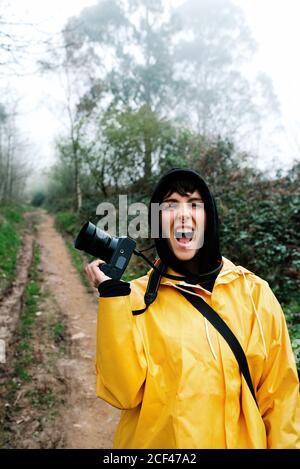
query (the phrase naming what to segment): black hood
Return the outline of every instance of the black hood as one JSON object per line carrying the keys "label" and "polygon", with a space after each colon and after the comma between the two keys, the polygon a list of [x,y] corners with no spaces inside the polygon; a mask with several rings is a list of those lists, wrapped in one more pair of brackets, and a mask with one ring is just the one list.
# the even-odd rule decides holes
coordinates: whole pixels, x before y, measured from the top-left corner
{"label": "black hood", "polygon": [[[152,239],[155,243],[158,255],[165,265],[169,266],[178,273],[192,279],[194,283],[198,283],[195,279],[196,274],[202,275],[218,269],[213,282],[217,275],[221,267],[222,261],[219,244],[219,222],[217,210],[214,198],[202,177],[195,171],[191,169],[173,168],[164,175],[159,181],[154,191],[150,201],[149,214],[149,224],[151,229],[151,203],[161,203],[172,182],[176,179],[188,178],[194,180],[203,200],[207,219],[203,245],[195,255],[191,261],[181,261],[175,256],[169,247],[166,239],[161,237]],[[190,267],[192,262],[193,266],[192,273]]]}

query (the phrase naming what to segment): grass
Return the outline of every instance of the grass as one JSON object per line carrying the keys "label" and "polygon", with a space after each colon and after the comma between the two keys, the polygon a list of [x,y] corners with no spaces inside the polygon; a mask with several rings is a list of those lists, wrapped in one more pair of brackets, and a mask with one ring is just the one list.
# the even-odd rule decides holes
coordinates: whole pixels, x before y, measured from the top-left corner
{"label": "grass", "polygon": [[89,259],[92,259],[91,256],[85,255],[80,251],[76,250],[74,247],[73,242],[68,239],[64,239],[71,256],[72,262],[77,271],[78,272],[83,283],[86,287],[90,287],[90,285],[86,275],[84,266]]}
{"label": "grass", "polygon": [[74,248],[74,241],[75,237],[79,231],[81,226],[79,220],[78,215],[72,212],[59,212],[55,214],[55,223],[57,228],[60,232],[64,238],[66,245],[71,256],[72,262],[75,268],[79,274],[81,279],[83,283],[86,287],[90,287],[85,271],[84,266],[85,264],[91,257],[79,251]]}
{"label": "grass", "polygon": [[16,422],[23,417],[25,407],[27,414],[31,416],[33,421],[42,421],[40,425],[32,436],[25,423],[24,431],[27,438],[39,438],[39,432],[43,431],[46,425],[50,425],[50,420],[54,420],[59,411],[57,407],[64,400],[57,393],[55,386],[55,379],[44,382],[40,380],[41,375],[54,376],[57,357],[60,356],[60,350],[56,347],[58,342],[60,348],[65,339],[66,327],[59,317],[53,317],[50,312],[41,317],[37,314],[47,295],[42,289],[41,277],[39,272],[40,252],[39,246],[35,244],[33,258],[29,273],[28,282],[24,292],[23,306],[16,334],[16,341],[14,357],[7,374],[7,381],[3,383],[4,412],[2,416],[0,411],[0,447],[11,448],[18,447],[18,443],[23,437],[23,432],[19,433],[16,426]]}
{"label": "grass", "polygon": [[75,236],[79,231],[81,225],[77,214],[73,212],[59,212],[55,214],[55,219],[56,225],[59,231],[63,234],[67,234],[73,236]]}
{"label": "grass", "polygon": [[20,341],[17,346],[16,353],[17,358],[15,366],[15,375],[22,381],[28,381],[30,378],[27,368],[34,362],[32,347],[30,341],[32,335],[32,331],[36,318],[36,313],[38,309],[38,304],[41,294],[38,276],[38,267],[40,259],[40,251],[37,245],[35,246],[33,260],[29,276],[29,281],[26,287],[24,297],[24,305],[19,324],[19,331]]}
{"label": "grass", "polygon": [[[47,291],[44,291],[41,274],[39,270],[40,256],[40,247],[35,243],[33,257],[28,276],[28,280],[24,292],[22,310],[20,315],[12,352],[12,360],[8,367],[3,367],[3,374],[1,382],[1,394],[5,405],[0,406],[0,447],[10,448],[19,447],[20,442],[27,438],[43,442],[43,432],[46,426],[52,425],[49,421],[54,421],[60,410],[59,405],[63,404],[66,386],[60,379],[56,366],[57,361],[62,355],[67,333],[67,327],[59,312],[49,299]],[[18,213],[11,210],[5,219],[1,208],[0,215],[2,223],[8,224],[8,220],[18,223],[22,226],[22,217],[18,217]],[[24,417],[24,408],[32,420],[23,422],[22,427],[17,424]],[[41,421],[41,425],[31,434],[31,421]],[[50,310],[44,307],[50,301]],[[41,309],[42,313],[36,314]]]}
{"label": "grass", "polygon": [[43,410],[49,409],[55,406],[57,400],[55,394],[50,390],[43,391],[39,390],[32,390],[29,394],[30,399],[31,403],[35,408]]}
{"label": "grass", "polygon": [[[12,376],[5,386],[5,400],[7,404],[5,408],[5,414],[2,420],[9,422],[12,415],[18,411],[18,406],[15,404],[17,395],[24,384],[30,382],[31,378],[29,369],[35,363],[33,346],[31,342],[33,328],[35,323],[36,313],[39,299],[41,295],[38,276],[38,268],[40,256],[39,249],[35,244],[33,259],[29,274],[29,279],[24,294],[24,303],[17,332],[17,336],[13,372],[8,376]],[[0,428],[0,442],[4,447],[8,444],[10,437],[10,432],[3,427],[4,430]]]}
{"label": "grass", "polygon": [[0,208],[0,292],[3,292],[11,283],[14,277],[15,277],[18,252],[21,245],[21,231],[24,225],[22,214],[24,213],[25,209],[23,206],[4,206]]}
{"label": "grass", "polygon": [[53,326],[52,331],[52,336],[54,340],[55,343],[58,344],[62,341],[64,340],[65,332],[65,326],[61,321],[57,321]]}

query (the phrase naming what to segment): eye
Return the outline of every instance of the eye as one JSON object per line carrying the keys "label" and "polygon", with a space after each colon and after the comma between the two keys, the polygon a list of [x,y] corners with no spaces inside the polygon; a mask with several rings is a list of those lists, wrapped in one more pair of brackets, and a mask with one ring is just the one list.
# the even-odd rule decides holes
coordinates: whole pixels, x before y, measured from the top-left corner
{"label": "eye", "polygon": [[162,205],[162,209],[165,210],[176,209],[178,206],[178,202],[163,202]]}
{"label": "eye", "polygon": [[197,202],[192,202],[192,208],[200,209],[203,205],[203,202],[201,201]]}

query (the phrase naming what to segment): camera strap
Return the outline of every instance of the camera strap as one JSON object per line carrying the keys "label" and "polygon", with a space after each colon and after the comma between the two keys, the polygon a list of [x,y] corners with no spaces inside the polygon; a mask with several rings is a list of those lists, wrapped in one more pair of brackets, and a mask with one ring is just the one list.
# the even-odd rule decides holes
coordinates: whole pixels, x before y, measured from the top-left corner
{"label": "camera strap", "polygon": [[[181,290],[177,289],[215,328],[222,336],[226,341],[231,349],[239,365],[240,370],[258,407],[254,389],[252,381],[246,356],[238,340],[229,327],[214,309],[205,302],[200,296],[196,295],[190,294],[191,290],[187,286],[179,285]],[[151,271],[146,291],[144,297],[145,306],[143,309],[131,311],[133,315],[143,314],[151,304],[155,301],[159,287],[161,278],[165,269],[165,267],[159,258],[155,264],[156,268]],[[182,288],[187,291],[183,293]]]}
{"label": "camera strap", "polygon": [[214,309],[205,302],[205,300],[198,296],[188,293],[189,289],[187,287],[180,285],[181,290],[183,287],[187,292],[180,291],[181,294],[204,316],[215,328],[222,336],[226,341],[231,349],[239,365],[240,371],[244,377],[258,408],[258,406],[252,381],[246,356],[241,345],[238,340],[229,327],[225,322]]}
{"label": "camera strap", "polygon": [[[133,315],[138,315],[144,313],[147,309],[155,300],[157,296],[157,293],[159,288],[160,282],[164,268],[162,261],[158,259],[155,264],[156,268],[151,271],[146,291],[144,297],[145,308],[138,310],[136,310],[132,311]],[[158,267],[159,266],[162,268],[158,269]]]}
{"label": "camera strap", "polygon": [[[208,283],[213,277],[218,275],[222,268],[223,262],[220,263],[216,268],[211,271],[207,273],[201,274],[190,274],[189,277],[185,276],[180,276],[176,275],[168,274],[164,272],[165,268],[164,266],[159,268],[157,262],[154,264],[142,253],[151,248],[149,248],[142,251],[136,249],[132,250],[135,255],[143,258],[147,263],[147,264],[151,266],[153,270],[157,270],[157,273],[166,278],[185,281],[191,283],[196,283],[201,282],[201,284]],[[161,259],[157,259],[162,263],[159,265],[163,265]]]}

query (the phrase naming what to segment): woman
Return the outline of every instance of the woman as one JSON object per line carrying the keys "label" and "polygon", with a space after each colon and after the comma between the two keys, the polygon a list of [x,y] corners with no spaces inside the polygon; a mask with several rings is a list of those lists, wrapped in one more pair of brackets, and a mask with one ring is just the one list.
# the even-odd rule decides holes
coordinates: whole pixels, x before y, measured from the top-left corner
{"label": "woman", "polygon": [[[91,283],[100,290],[99,311],[97,330],[97,395],[112,405],[123,410],[114,441],[114,448],[299,448],[299,421],[295,420],[299,400],[297,371],[283,312],[277,300],[266,282],[243,267],[235,265],[220,254],[218,216],[214,199],[203,179],[194,170],[175,168],[162,177],[153,193],[150,203],[150,214],[154,204],[161,204],[159,237],[154,240],[160,261],[166,268],[165,274],[175,278],[161,277],[157,298],[143,313],[133,315],[132,311],[143,310],[145,293],[151,271],[130,283],[109,279],[99,268],[103,261],[97,260],[88,265],[86,270]],[[217,312],[237,338],[245,353],[255,394],[255,399],[240,371],[239,364],[226,340],[200,313],[182,293],[182,289],[200,297]]]}

